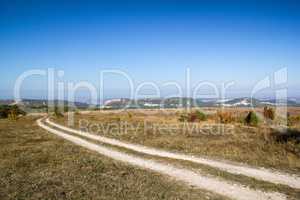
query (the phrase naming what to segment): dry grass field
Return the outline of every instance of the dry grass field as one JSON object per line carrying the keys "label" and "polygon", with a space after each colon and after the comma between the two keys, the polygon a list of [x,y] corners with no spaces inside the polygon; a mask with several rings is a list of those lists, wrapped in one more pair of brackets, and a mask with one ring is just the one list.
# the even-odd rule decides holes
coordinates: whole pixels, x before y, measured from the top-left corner
{"label": "dry grass field", "polygon": [[[299,131],[299,126],[298,122],[288,129],[288,132],[282,135],[277,131],[271,128],[273,126],[261,120],[257,126],[249,126],[244,124],[243,121],[250,109],[244,108],[226,108],[224,112],[229,120],[221,124],[218,115],[218,111],[214,108],[205,108],[201,110],[207,115],[206,121],[194,122],[181,122],[178,120],[184,111],[172,109],[168,110],[141,110],[113,111],[98,111],[82,113],[76,113],[73,128],[80,129],[96,134],[102,135],[148,146],[196,155],[206,156],[217,159],[223,159],[241,162],[256,166],[278,169],[294,173],[300,174],[300,156]],[[293,116],[298,116],[300,113],[300,108],[289,108],[289,112]],[[63,118],[54,118],[54,120],[62,124],[67,125],[67,115]],[[261,107],[255,110],[260,118],[264,110]],[[279,119],[275,119],[273,123]]]}
{"label": "dry grass field", "polygon": [[[0,199],[225,199],[225,197],[203,190],[195,188],[153,172],[116,161],[75,145],[49,133],[37,126],[36,121],[40,116],[21,117],[16,121],[5,119],[0,120]],[[183,110],[126,110],[121,112],[117,111],[96,111],[80,113],[74,113],[74,123],[71,127],[77,129],[81,129],[97,135],[101,135],[151,147],[221,160],[235,161],[255,166],[277,169],[295,174],[300,175],[300,163],[299,126],[297,120],[284,135],[272,129],[272,125],[260,119],[259,124],[255,126],[245,124],[243,120],[248,113],[248,109],[226,109],[222,113],[213,108],[206,108],[201,110],[205,115],[205,119],[198,121],[181,121],[182,115],[188,114]],[[226,172],[204,165],[143,154],[119,147],[107,145],[110,148],[147,159],[186,168],[212,176],[222,180],[269,192],[279,192],[286,195],[293,200],[300,198],[300,190],[289,187]],[[68,118],[66,114],[62,117],[52,117],[52,121],[68,126]],[[300,110],[293,108],[289,111],[293,117],[299,116]],[[262,109],[257,109],[258,116],[262,115]],[[220,121],[220,114],[224,120]]]}
{"label": "dry grass field", "polygon": [[129,166],[84,149],[57,137],[40,128],[36,124],[36,117],[23,117],[15,121],[11,121],[4,119],[0,121],[0,200],[13,199],[225,199],[223,197],[204,191],[186,186],[173,180],[152,172]]}

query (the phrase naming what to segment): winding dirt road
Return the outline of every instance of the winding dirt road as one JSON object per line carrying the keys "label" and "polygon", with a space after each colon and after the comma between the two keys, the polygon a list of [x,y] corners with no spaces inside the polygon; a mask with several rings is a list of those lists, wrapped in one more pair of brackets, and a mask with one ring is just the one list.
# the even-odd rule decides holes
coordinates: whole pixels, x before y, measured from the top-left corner
{"label": "winding dirt road", "polygon": [[[149,159],[145,159],[137,156],[131,155],[118,151],[112,149],[98,144],[93,143],[81,138],[66,132],[68,128],[54,123],[47,120],[45,124],[41,118],[37,122],[40,127],[52,133],[78,145],[99,153],[103,155],[119,161],[125,162],[132,165],[157,172],[166,175],[175,179],[186,183],[193,186],[226,196],[233,199],[245,200],[260,199],[262,200],[267,199],[272,199],[277,200],[286,199],[286,196],[280,193],[274,192],[265,192],[258,190],[254,190],[239,184],[234,183],[216,178],[207,176],[202,174],[196,173],[192,170],[181,168],[176,167],[170,164],[165,164],[155,161]],[[57,128],[62,129],[60,130],[56,129],[49,126],[50,125],[54,126]],[[91,140],[96,138],[92,138],[90,134],[89,137]],[[81,136],[87,136],[82,134],[84,133],[80,133]],[[113,140],[115,142],[119,141]],[[158,156],[162,156],[161,154]]]}
{"label": "winding dirt road", "polygon": [[234,174],[238,174],[273,183],[287,185],[293,188],[300,189],[300,177],[296,176],[297,175],[288,174],[273,170],[273,171],[263,168],[257,168],[243,165],[236,163],[223,162],[210,159],[181,154],[160,150],[140,145],[123,142],[118,140],[96,135],[66,127],[53,122],[51,122],[47,117],[46,122],[50,125],[60,129],[66,131],[91,139],[96,140],[108,144],[129,149],[138,152],[150,155],[157,156],[174,159],[189,161],[196,163],[203,164],[212,167]]}

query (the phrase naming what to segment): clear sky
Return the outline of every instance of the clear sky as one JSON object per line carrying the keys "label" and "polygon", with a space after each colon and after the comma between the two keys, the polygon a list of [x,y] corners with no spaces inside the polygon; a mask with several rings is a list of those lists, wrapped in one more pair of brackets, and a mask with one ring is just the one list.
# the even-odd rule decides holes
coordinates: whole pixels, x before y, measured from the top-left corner
{"label": "clear sky", "polygon": [[[45,69],[52,67],[58,70],[65,70],[64,80],[75,81],[86,80],[98,85],[99,71],[105,69],[120,69],[126,71],[138,83],[145,81],[153,81],[159,83],[174,80],[180,83],[184,82],[186,66],[190,67],[192,84],[206,80],[218,83],[225,81],[235,81],[237,90],[251,87],[258,81],[282,67],[288,67],[288,81],[292,96],[296,95],[300,88],[300,19],[300,1],[277,0],[267,1],[260,0],[254,1],[241,0],[237,1],[188,1],[162,1],[70,1],[61,1],[0,0],[0,67],[1,73],[0,86],[1,98],[10,96],[16,79],[22,72],[32,69]],[[44,80],[33,79],[25,81],[24,90],[46,90]],[[124,87],[122,81],[111,81],[111,88],[120,89]]]}

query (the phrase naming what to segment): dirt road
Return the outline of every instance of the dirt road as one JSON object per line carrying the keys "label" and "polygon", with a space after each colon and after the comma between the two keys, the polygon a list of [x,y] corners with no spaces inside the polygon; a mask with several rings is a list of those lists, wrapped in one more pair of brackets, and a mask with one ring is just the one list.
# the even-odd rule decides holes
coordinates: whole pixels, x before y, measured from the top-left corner
{"label": "dirt road", "polygon": [[149,159],[145,159],[137,156],[127,154],[123,152],[117,151],[107,147],[97,144],[95,144],[79,137],[73,135],[69,133],[62,129],[60,130],[52,128],[42,121],[40,118],[37,122],[39,126],[48,131],[69,141],[93,151],[95,151],[103,155],[119,161],[125,162],[132,165],[139,167],[157,172],[196,187],[203,189],[226,196],[233,199],[247,200],[254,199],[286,199],[285,195],[275,192],[265,192],[257,190],[254,190],[239,184],[234,184],[230,182],[213,177],[200,174],[188,169],[180,168],[174,166],[170,164],[165,164],[155,161]]}
{"label": "dirt road", "polygon": [[89,133],[69,128],[52,122],[48,119],[45,119],[47,123],[62,130],[70,132],[84,137],[102,142],[108,144],[125,148],[138,152],[150,155],[163,157],[182,160],[189,161],[206,165],[231,173],[235,174],[239,174],[273,183],[287,185],[291,187],[299,189],[300,187],[300,177],[294,175],[272,170],[273,171],[263,168],[257,168],[239,164],[239,163],[228,162],[224,162],[198,157],[170,152],[156,149],[140,145],[123,142],[118,140],[105,137],[101,136],[94,135]]}

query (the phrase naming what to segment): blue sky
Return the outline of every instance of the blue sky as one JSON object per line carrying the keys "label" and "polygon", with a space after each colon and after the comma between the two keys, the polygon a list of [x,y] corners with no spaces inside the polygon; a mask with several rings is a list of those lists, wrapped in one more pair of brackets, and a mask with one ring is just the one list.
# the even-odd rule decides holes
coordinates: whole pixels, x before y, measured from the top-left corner
{"label": "blue sky", "polygon": [[[153,81],[157,83],[161,83],[172,80],[183,83],[186,66],[190,67],[192,84],[206,80],[218,84],[224,81],[235,81],[237,91],[242,91],[251,88],[258,81],[282,67],[288,67],[290,95],[296,95],[299,90],[300,81],[298,77],[300,73],[300,5],[299,1],[195,1],[62,1],[50,1],[0,0],[0,68],[1,72],[0,89],[1,98],[10,97],[16,79],[22,72],[32,69],[46,69],[51,67],[65,72],[64,81],[75,81],[85,80],[97,85],[99,78],[99,71],[105,69],[120,69],[127,72],[138,83],[145,81]],[[30,96],[30,90],[42,91],[46,89],[45,79],[41,78],[32,78],[27,80],[23,87],[25,96]],[[118,79],[109,81],[111,89],[124,89],[124,83]],[[40,93],[36,92],[37,98]]]}

